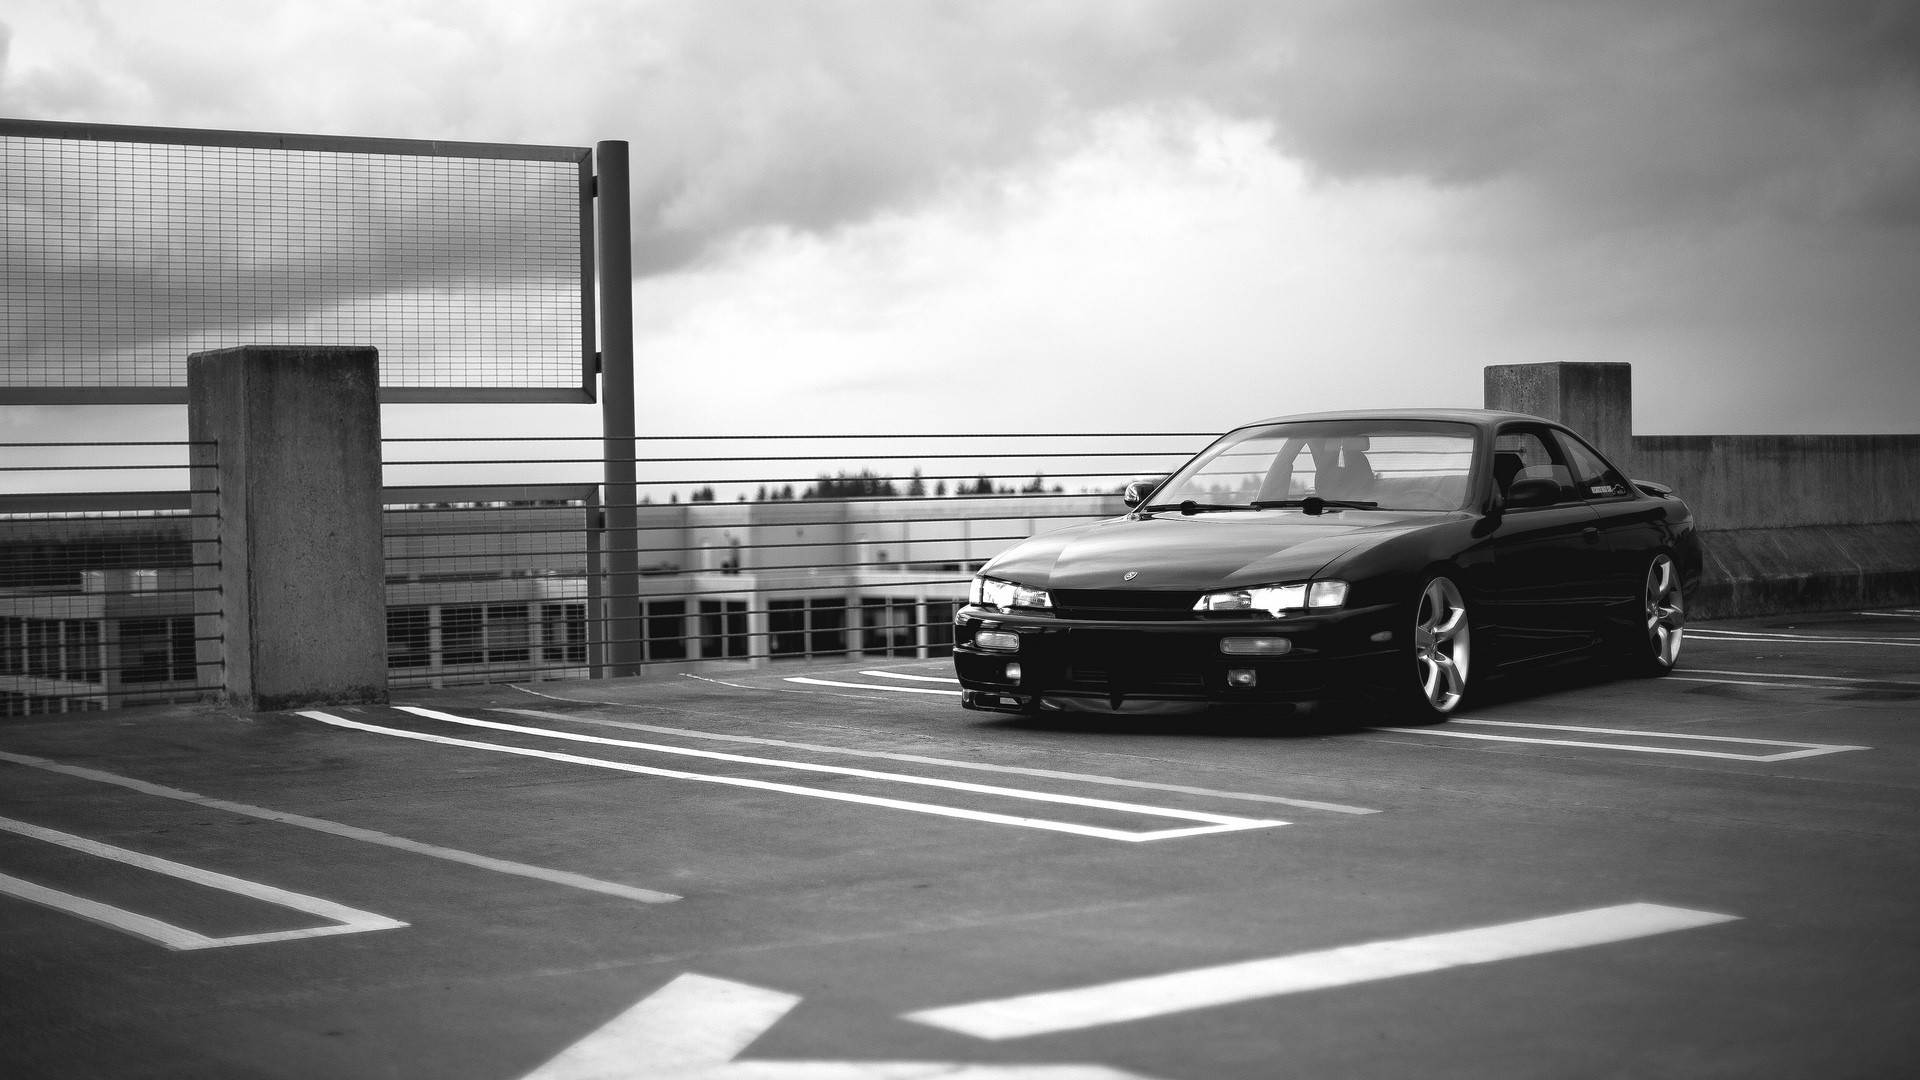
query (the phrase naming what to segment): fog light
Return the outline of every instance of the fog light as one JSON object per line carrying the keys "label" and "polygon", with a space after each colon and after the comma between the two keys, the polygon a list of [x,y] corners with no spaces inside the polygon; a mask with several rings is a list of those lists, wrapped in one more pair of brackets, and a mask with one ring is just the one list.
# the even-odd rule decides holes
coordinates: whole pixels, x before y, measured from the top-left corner
{"label": "fog light", "polygon": [[1228,637],[1221,640],[1220,649],[1223,654],[1234,656],[1280,656],[1289,653],[1292,647],[1290,639],[1282,637]]}
{"label": "fog light", "polygon": [[1016,633],[1004,631],[983,631],[976,632],[974,639],[975,646],[983,650],[1005,652],[1017,652],[1019,648],[1019,639]]}
{"label": "fog light", "polygon": [[1022,675],[1022,665],[1014,661],[1014,663],[1008,663],[1005,667],[1005,680],[1011,683],[1016,683],[1020,682]]}
{"label": "fog light", "polygon": [[1257,677],[1255,669],[1230,669],[1227,673],[1227,681],[1230,687],[1239,688],[1251,688],[1257,686]]}

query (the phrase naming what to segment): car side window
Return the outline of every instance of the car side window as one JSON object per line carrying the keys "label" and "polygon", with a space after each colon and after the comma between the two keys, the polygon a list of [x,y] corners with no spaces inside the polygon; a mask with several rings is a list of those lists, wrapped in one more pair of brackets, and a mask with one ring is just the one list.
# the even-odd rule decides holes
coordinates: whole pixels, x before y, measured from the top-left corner
{"label": "car side window", "polygon": [[1608,466],[1602,458],[1578,439],[1556,432],[1555,436],[1571,474],[1573,485],[1579,497],[1586,499],[1604,499],[1626,497],[1632,490],[1624,477]]}
{"label": "car side window", "polygon": [[1520,508],[1553,505],[1578,501],[1572,472],[1559,459],[1544,430],[1524,427],[1506,428],[1496,437],[1493,464],[1495,484],[1503,497]]}

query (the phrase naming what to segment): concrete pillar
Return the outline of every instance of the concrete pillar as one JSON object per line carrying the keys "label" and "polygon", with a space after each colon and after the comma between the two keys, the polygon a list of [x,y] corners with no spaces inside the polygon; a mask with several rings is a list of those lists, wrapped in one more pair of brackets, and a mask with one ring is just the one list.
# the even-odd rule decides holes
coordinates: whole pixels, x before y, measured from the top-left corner
{"label": "concrete pillar", "polygon": [[1632,408],[1631,365],[1626,363],[1543,363],[1490,366],[1484,369],[1484,400],[1485,408],[1525,413],[1560,422],[1581,434],[1623,471],[1632,469]]}
{"label": "concrete pillar", "polygon": [[217,529],[217,543],[196,545],[196,551],[218,550],[218,567],[200,570],[219,585],[217,614],[205,617],[222,640],[211,644],[223,666],[225,698],[237,709],[259,711],[323,704],[386,702],[385,612],[377,353],[372,347],[249,346],[192,354],[187,368],[196,534]]}

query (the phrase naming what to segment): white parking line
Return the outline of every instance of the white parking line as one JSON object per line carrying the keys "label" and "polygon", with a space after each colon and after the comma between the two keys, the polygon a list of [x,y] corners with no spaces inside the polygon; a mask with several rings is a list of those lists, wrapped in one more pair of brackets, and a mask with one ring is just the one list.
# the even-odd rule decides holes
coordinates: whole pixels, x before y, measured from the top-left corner
{"label": "white parking line", "polygon": [[[1808,674],[1736,671],[1686,668],[1686,672],[1699,674],[1732,676],[1751,679],[1802,680],[1843,683],[1884,685],[1888,680],[1866,679],[1857,677],[1812,675]],[[1920,684],[1912,684],[1919,688]]]}
{"label": "white parking line", "polygon": [[[1378,730],[1466,739],[1723,759],[1766,763],[1872,748],[1863,746],[1818,744],[1722,736],[1490,720],[1455,717],[1446,727],[1385,727]],[[1629,743],[1589,741],[1493,734],[1455,730],[1451,726],[1461,724],[1623,736],[1641,739],[1676,740],[1747,745],[1763,747],[1792,747],[1791,751],[1769,754],[1752,754]]]}
{"label": "white parking line", "polygon": [[219,937],[209,936],[147,916],[7,875],[0,875],[0,892],[62,911],[177,950],[194,950],[266,943],[401,928],[408,923],[325,900],[153,856],[8,818],[0,818],[0,829],[131,866],[331,920],[328,925],[290,930]]}
{"label": "white parking line", "polygon": [[860,675],[884,678],[941,683],[957,685],[959,682],[958,678],[927,676],[880,670],[861,670]]}
{"label": "white parking line", "polygon": [[1825,690],[1832,688],[1808,683],[1778,682],[1767,682],[1748,680],[1717,678],[1708,678],[1674,675],[1670,675],[1665,678],[1669,681],[1700,684],[1757,687],[1774,689]]}
{"label": "white parking line", "polygon": [[[1258,793],[1205,788],[1110,776],[901,753],[696,730],[538,710],[507,708],[492,710],[539,719],[588,724],[707,740],[745,744],[942,767],[1201,796],[1209,798],[1265,803],[1356,815],[1380,813],[1377,809]],[[617,703],[596,703],[616,707]]]}
{"label": "white parking line", "polygon": [[691,772],[450,737],[362,723],[314,710],[300,711],[301,715],[332,725],[425,742],[549,760],[651,776],[757,789],[948,817],[1129,842],[1142,842],[1282,826],[1288,822],[1247,818],[1018,789],[969,784],[956,781],[663,746],[477,720],[415,707],[402,707],[411,714],[442,721],[544,737],[703,758],[869,778],[1016,799],[1068,805],[1204,823],[1193,827],[1140,831],[1122,830],[1055,820],[1024,817],[731,776]]}
{"label": "white parking line", "polygon": [[[1686,668],[1687,674],[1673,674],[1665,677],[1672,681],[1722,685],[1748,686],[1781,689],[1830,690],[1849,685],[1876,689],[1897,688],[1911,688],[1920,691],[1920,683],[1904,682],[1894,680],[1784,673],[1732,671]],[[1731,678],[1705,678],[1717,675]]]}
{"label": "white parking line", "polygon": [[1735,916],[1648,903],[1633,903],[1485,927],[1404,938],[1215,966],[1065,990],[1032,994],[910,1013],[904,1018],[992,1041],[1086,1029],[1277,996],[1624,941],[1736,920]]}
{"label": "white parking line", "polygon": [[609,882],[566,871],[520,863],[431,844],[329,820],[220,799],[89,768],[8,752],[0,752],[1,760],[97,782],[114,785],[150,795],[306,829],[492,871],[647,903],[664,903],[681,899],[674,894]]}
{"label": "white parking line", "polygon": [[961,691],[929,688],[893,686],[845,682],[804,677],[787,677],[784,681],[797,684],[879,691],[883,692],[929,694],[960,697]]}
{"label": "white parking line", "polygon": [[1920,648],[1920,638],[1899,637],[1881,638],[1837,637],[1807,634],[1709,630],[1689,627],[1686,632],[1688,638],[1711,642],[1730,642],[1761,643],[1774,642],[1833,645],[1877,646],[1904,648]]}

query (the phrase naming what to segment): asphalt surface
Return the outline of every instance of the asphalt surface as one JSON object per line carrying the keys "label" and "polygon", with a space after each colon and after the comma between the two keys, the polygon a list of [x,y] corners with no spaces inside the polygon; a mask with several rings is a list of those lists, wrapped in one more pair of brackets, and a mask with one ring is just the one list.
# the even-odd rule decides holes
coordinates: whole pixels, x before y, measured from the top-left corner
{"label": "asphalt surface", "polygon": [[0,722],[0,1076],[27,1077],[781,1078],[955,1076],[984,1080],[1450,1077],[1879,1077],[1909,1075],[1920,1049],[1920,611],[1711,623],[1693,628],[1674,677],[1612,682],[1573,665],[1515,685],[1446,725],[1415,729],[1273,726],[1243,717],[1042,722],[961,711],[945,662],[896,660],[404,694],[389,707],[246,715],[203,709],[145,710]]}

